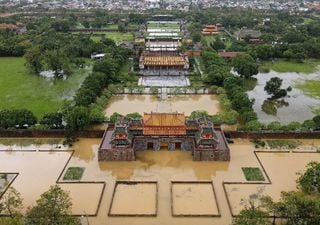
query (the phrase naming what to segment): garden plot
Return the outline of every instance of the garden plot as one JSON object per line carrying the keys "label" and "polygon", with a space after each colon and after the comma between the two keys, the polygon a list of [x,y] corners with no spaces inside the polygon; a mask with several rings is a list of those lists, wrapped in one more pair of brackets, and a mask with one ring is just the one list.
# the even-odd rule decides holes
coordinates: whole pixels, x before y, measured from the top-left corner
{"label": "garden plot", "polygon": [[212,182],[172,182],[172,215],[175,216],[220,216],[219,209],[217,204],[214,190]]}
{"label": "garden plot", "polygon": [[260,160],[266,172],[270,178],[271,183],[265,183],[261,182],[261,184],[256,183],[252,184],[248,183],[235,183],[225,184],[226,193],[230,202],[230,206],[233,215],[238,215],[241,210],[245,207],[248,206],[249,200],[254,201],[259,204],[258,198],[266,195],[270,196],[275,200],[279,199],[282,191],[291,191],[296,190],[296,180],[298,177],[298,172],[303,172],[307,164],[312,161],[320,161],[320,154],[316,153],[288,152],[287,153],[281,152],[257,152],[257,156]]}
{"label": "garden plot", "polygon": [[129,181],[127,182],[118,182],[116,183],[110,208],[109,212],[109,216],[157,216],[157,182],[139,182]]}
{"label": "garden plot", "polygon": [[[49,189],[51,185],[55,185],[60,174],[71,155],[70,151],[47,152],[41,151],[29,151],[25,152],[17,151],[4,151],[0,153],[0,169],[1,173],[18,173],[17,178],[12,182],[11,186],[21,193],[21,197],[23,198],[23,212],[29,207],[35,204],[36,200],[39,199],[40,195]],[[69,192],[73,206],[72,209],[72,214],[77,215],[95,215],[98,209],[100,200],[99,200],[102,195],[104,187],[104,183],[89,183],[91,182],[84,183],[80,182],[74,183],[57,183],[65,190]]]}

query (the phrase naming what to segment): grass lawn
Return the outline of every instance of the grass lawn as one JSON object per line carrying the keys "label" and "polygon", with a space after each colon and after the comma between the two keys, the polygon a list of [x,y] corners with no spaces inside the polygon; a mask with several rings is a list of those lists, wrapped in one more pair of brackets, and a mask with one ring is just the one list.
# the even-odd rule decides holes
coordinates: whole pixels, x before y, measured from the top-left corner
{"label": "grass lawn", "polygon": [[81,179],[85,169],[84,167],[69,167],[66,172],[63,178],[63,180],[79,180]]}
{"label": "grass lawn", "polygon": [[110,39],[114,40],[116,44],[120,44],[123,41],[134,41],[134,37],[133,33],[129,32],[124,33],[118,32],[95,32],[94,35],[91,36],[91,39],[97,42],[99,42],[103,36]]}
{"label": "grass lawn", "polygon": [[265,179],[260,169],[255,167],[242,167],[242,170],[244,174],[247,181],[264,181]]}
{"label": "grass lawn", "polygon": [[263,68],[264,67],[268,68],[277,72],[289,72],[306,73],[306,74],[315,72],[320,64],[320,60],[312,59],[308,59],[301,63],[296,62],[281,60],[279,60],[273,63],[271,62],[267,62],[263,64]]}
{"label": "grass lawn", "polygon": [[77,89],[78,89],[89,72],[89,69],[80,69],[76,71],[69,77],[65,80],[49,80],[41,77],[35,74],[31,74],[24,65],[25,61],[23,57],[17,58],[2,57],[0,60],[0,109],[8,108],[9,109],[14,109],[25,108],[31,110],[38,118],[42,117],[45,112],[54,112],[60,109],[65,99],[72,99]]}
{"label": "grass lawn", "polygon": [[295,87],[303,91],[305,94],[314,98],[320,98],[320,81],[318,80],[307,80],[296,84]]}

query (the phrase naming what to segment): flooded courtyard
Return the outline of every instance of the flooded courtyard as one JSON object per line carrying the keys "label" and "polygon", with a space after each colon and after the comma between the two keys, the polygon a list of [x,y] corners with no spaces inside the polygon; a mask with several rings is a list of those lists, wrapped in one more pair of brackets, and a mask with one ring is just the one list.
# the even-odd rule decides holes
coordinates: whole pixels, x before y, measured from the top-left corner
{"label": "flooded courtyard", "polygon": [[[298,88],[302,84],[307,81],[320,80],[320,70],[311,74],[296,73],[292,72],[282,73],[271,71],[268,73],[259,73],[256,77],[255,75],[256,80],[248,81],[248,96],[255,99],[254,105],[254,109],[257,113],[260,121],[266,123],[274,121],[279,121],[282,123],[287,124],[293,121],[303,122],[304,120],[312,118],[314,115],[313,111],[320,107],[320,99],[306,94],[305,92]],[[282,88],[292,87],[292,91],[288,93],[287,97],[276,100],[268,101],[269,96],[264,90],[267,81],[268,81],[273,77],[280,77],[283,81]]]}
{"label": "flooded courtyard", "polygon": [[120,95],[112,97],[105,111],[105,115],[108,116],[112,115],[115,112],[125,115],[131,113],[137,112],[142,115],[145,112],[183,112],[187,115],[196,110],[204,110],[211,114],[216,114],[221,110],[218,98],[216,95],[177,95],[170,96],[165,100],[160,100],[159,96],[147,95]]}
{"label": "flooded courtyard", "polygon": [[[10,150],[9,144],[6,149],[0,150],[0,173],[17,173],[18,175],[11,185],[19,191],[24,199],[24,208],[34,204],[36,199],[52,185],[58,183],[65,190],[69,191],[73,204],[72,212],[76,215],[88,215],[90,224],[96,225],[149,224],[147,225],[170,224],[176,225],[201,223],[205,225],[209,224],[230,225],[232,220],[232,215],[236,215],[245,205],[247,199],[260,195],[269,195],[275,198],[279,197],[281,191],[295,190],[296,173],[301,172],[309,161],[320,161],[320,155],[314,148],[320,144],[320,140],[301,140],[302,145],[294,151],[284,151],[276,148],[272,152],[265,150],[256,151],[254,146],[249,140],[237,139],[234,144],[230,144],[231,162],[198,162],[192,161],[191,152],[181,151],[168,151],[164,149],[160,151],[147,151],[137,152],[137,160],[132,162],[98,162],[97,155],[100,139],[80,139],[73,147],[67,150],[38,150],[28,151]],[[260,184],[247,182],[241,167],[255,167],[260,168],[268,179]],[[68,167],[78,167],[85,168],[83,175],[79,182],[63,182],[62,178]],[[85,225],[85,218],[82,218]]]}

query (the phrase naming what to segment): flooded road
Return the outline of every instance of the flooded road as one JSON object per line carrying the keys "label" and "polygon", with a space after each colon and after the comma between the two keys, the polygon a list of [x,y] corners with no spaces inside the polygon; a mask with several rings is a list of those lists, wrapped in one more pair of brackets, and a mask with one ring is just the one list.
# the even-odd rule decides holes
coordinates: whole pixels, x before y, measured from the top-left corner
{"label": "flooded road", "polygon": [[[256,76],[257,80],[256,82],[253,80],[249,81],[247,86],[250,90],[247,92],[250,98],[254,98],[255,100],[254,107],[253,105],[255,111],[258,115],[258,117],[261,122],[268,123],[274,121],[279,121],[284,124],[287,124],[294,121],[302,122],[307,119],[311,119],[314,115],[313,110],[320,107],[320,100],[307,95],[301,90],[295,87],[297,84],[302,83],[306,80],[320,80],[320,71],[310,74],[295,73],[291,72],[285,73],[280,73],[273,71],[268,72],[270,73],[260,73]],[[282,88],[292,87],[292,91],[288,92],[288,96],[271,102],[266,100],[270,97],[264,90],[267,81],[269,81],[273,77],[280,77],[283,81]],[[263,105],[269,110],[263,110]]]}
{"label": "flooded road", "polygon": [[216,95],[186,95],[172,96],[165,100],[160,100],[158,96],[148,95],[119,95],[112,97],[105,111],[105,115],[108,116],[112,115],[115,112],[125,115],[129,113],[137,112],[141,114],[145,112],[183,112],[187,115],[196,110],[204,110],[211,114],[215,114],[220,111],[220,108],[218,98]]}

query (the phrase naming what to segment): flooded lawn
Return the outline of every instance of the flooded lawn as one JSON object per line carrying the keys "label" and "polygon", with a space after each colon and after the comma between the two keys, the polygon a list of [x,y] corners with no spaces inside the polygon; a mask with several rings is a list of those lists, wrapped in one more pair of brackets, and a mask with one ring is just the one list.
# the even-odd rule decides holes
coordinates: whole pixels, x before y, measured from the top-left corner
{"label": "flooded lawn", "polygon": [[214,193],[213,186],[211,182],[186,182],[182,183],[172,183],[172,204],[173,215],[180,216],[215,216],[219,215],[219,212]]}
{"label": "flooded lawn", "polygon": [[257,154],[266,171],[270,178],[272,184],[234,184],[226,185],[227,193],[229,197],[231,204],[232,210],[235,215],[239,214],[240,210],[247,206],[248,206],[248,199],[254,200],[258,200],[259,197],[266,195],[270,196],[277,201],[280,197],[281,191],[289,191],[296,190],[296,180],[298,177],[297,173],[305,171],[305,166],[311,161],[320,161],[320,153],[264,153],[262,152]]}
{"label": "flooded lawn", "polygon": [[[228,197],[232,207],[233,213],[237,213],[244,205],[241,199],[247,199],[251,196],[256,196],[262,193],[277,198],[283,190],[295,190],[296,172],[301,171],[309,161],[315,160],[320,161],[320,153],[289,153],[279,152],[275,153],[259,152],[254,155],[255,148],[249,140],[237,139],[234,144],[230,145],[231,162],[193,162],[191,152],[181,151],[146,151],[137,153],[137,160],[133,162],[98,162],[97,155],[100,139],[80,139],[72,148],[74,154],[68,163],[71,152],[63,151],[48,152],[42,151],[25,152],[17,151],[6,151],[0,152],[0,173],[15,172],[20,173],[12,184],[22,195],[25,207],[32,205],[42,192],[49,190],[49,186],[55,184],[64,167],[81,167],[86,168],[80,182],[94,181],[106,183],[104,191],[102,183],[66,183],[60,184],[65,190],[69,191],[74,205],[72,210],[73,214],[87,214],[92,215],[98,212],[97,216],[89,217],[89,223],[93,225],[121,225],[125,224],[140,225],[157,225],[161,224],[180,225],[193,225],[199,223],[206,225],[218,224],[223,225],[230,225],[232,220],[231,215],[223,187],[223,182],[247,182],[241,167],[255,167],[264,171],[257,158],[258,157],[269,176],[272,184],[266,182],[259,184],[244,184],[226,185]],[[320,140],[301,140],[302,144],[298,150],[303,151],[309,147],[320,145]],[[157,182],[157,186],[141,183],[139,182]],[[199,215],[195,217],[189,216],[185,217],[173,216],[178,215]],[[125,215],[140,214],[140,216],[130,217]],[[220,213],[222,217],[213,217]],[[82,218],[85,225],[87,220]],[[156,212],[157,216],[150,216]],[[102,196],[100,207],[98,205]],[[205,182],[199,186],[199,182]],[[173,199],[173,206],[170,204]],[[112,215],[108,216],[109,211]]]}
{"label": "flooded lawn", "polygon": [[147,216],[157,215],[157,182],[152,183],[134,182],[127,182],[125,183],[117,183],[114,191],[114,195],[110,211],[110,215],[115,215],[120,216],[118,215]]}
{"label": "flooded lawn", "polygon": [[125,115],[129,113],[137,112],[141,114],[145,112],[183,112],[187,115],[190,115],[191,112],[197,110],[204,110],[211,114],[215,114],[220,111],[220,108],[218,98],[216,95],[182,95],[169,97],[167,100],[160,100],[158,96],[146,95],[121,95],[112,97],[107,108],[106,107],[105,114],[108,116],[112,115],[115,112]]}
{"label": "flooded lawn", "polygon": [[[316,72],[311,74],[296,73],[292,72],[288,73],[280,73],[273,71],[266,73],[259,73],[256,77],[257,79],[256,86],[254,81],[248,82],[248,86],[252,86],[248,92],[249,97],[255,99],[254,108],[258,115],[259,121],[267,123],[273,121],[279,121],[285,124],[295,121],[303,122],[305,120],[314,117],[313,110],[320,107],[320,99],[315,96],[311,96],[307,91],[302,89],[304,83],[308,81],[315,81],[320,79],[320,69]],[[276,101],[265,101],[271,96],[268,96],[264,89],[266,82],[270,80],[273,77],[278,77],[283,79],[283,88],[292,87],[292,91],[288,93],[288,97],[283,98]],[[264,110],[262,109],[264,104]]]}

